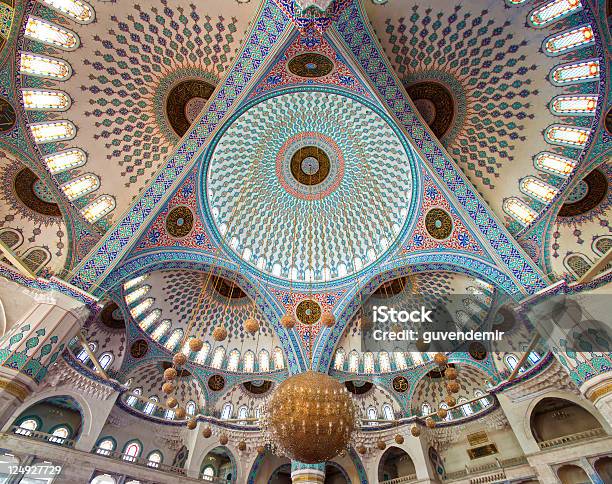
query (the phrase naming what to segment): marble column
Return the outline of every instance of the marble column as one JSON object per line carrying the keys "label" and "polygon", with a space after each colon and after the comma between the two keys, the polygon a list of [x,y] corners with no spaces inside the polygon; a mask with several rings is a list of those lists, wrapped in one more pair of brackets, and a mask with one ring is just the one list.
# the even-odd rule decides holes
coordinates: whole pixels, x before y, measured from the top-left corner
{"label": "marble column", "polygon": [[[560,293],[541,296],[535,301],[528,301],[523,306],[523,313],[540,334],[544,344],[549,348],[584,396],[594,404],[609,425],[612,426],[612,345],[612,331],[609,325],[612,304],[608,295],[583,293]],[[569,291],[567,287],[561,286],[560,290]]]}
{"label": "marble column", "polygon": [[291,466],[291,473],[292,483],[307,484],[323,484],[325,479],[325,463],[310,464],[306,464],[296,461],[292,461]]}
{"label": "marble column", "polygon": [[56,291],[41,291],[23,288],[34,293],[35,304],[7,334],[0,338],[0,423],[4,423],[29,395],[36,391],[52,364],[57,360],[69,341],[81,327],[90,311],[83,302]]}

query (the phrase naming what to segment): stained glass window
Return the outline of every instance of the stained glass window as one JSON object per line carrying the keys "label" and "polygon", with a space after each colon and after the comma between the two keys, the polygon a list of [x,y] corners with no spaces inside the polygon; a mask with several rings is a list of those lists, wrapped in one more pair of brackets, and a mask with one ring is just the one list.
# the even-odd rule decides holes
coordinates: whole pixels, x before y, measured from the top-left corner
{"label": "stained glass window", "polygon": [[114,197],[107,195],[102,195],[86,206],[80,211],[89,222],[93,223],[97,221],[112,211],[115,207],[115,201]]}
{"label": "stained glass window", "polygon": [[64,120],[62,121],[54,121],[30,124],[30,129],[36,143],[41,144],[72,139],[76,134],[76,128],[72,122]]}
{"label": "stained glass window", "polygon": [[195,362],[202,365],[205,363],[207,357],[210,350],[210,344],[206,342],[203,345],[202,349],[198,352],[195,358]]}
{"label": "stained glass window", "polygon": [[72,201],[93,191],[99,187],[99,179],[96,175],[90,174],[85,174],[60,186],[68,199]]}
{"label": "stained glass window", "polygon": [[351,372],[358,372],[359,370],[359,357],[358,353],[354,350],[350,352],[349,357],[349,365],[348,370]]}
{"label": "stained glass window", "polygon": [[77,22],[83,24],[91,23],[94,19],[94,10],[90,5],[82,0],[38,0],[42,3]]}
{"label": "stained glass window", "polygon": [[128,290],[144,281],[144,280],[149,276],[145,275],[144,276],[140,276],[132,279],[126,282],[123,286],[124,290]]}
{"label": "stained glass window", "polygon": [[130,305],[147,294],[151,287],[150,285],[143,285],[125,296],[125,300],[128,305]]}
{"label": "stained glass window", "polygon": [[576,166],[576,161],[554,153],[548,152],[541,152],[534,157],[534,166],[541,171],[559,176],[567,177],[573,172]]}
{"label": "stained glass window", "polygon": [[222,365],[225,357],[225,348],[223,347],[219,347],[214,350],[213,358],[211,364],[212,367],[217,368],[221,368]]}
{"label": "stained glass window", "polygon": [[283,351],[280,347],[276,347],[274,350],[273,354],[274,364],[274,369],[277,370],[284,369],[285,365],[284,364],[284,356]]}
{"label": "stained glass window", "polygon": [[147,466],[151,467],[158,468],[160,463],[162,462],[162,454],[158,451],[153,451],[148,455],[147,460]]}
{"label": "stained glass window", "polygon": [[78,47],[80,42],[77,34],[63,27],[36,17],[30,16],[28,19],[25,30],[25,36],[29,38],[43,43],[49,45],[67,50],[74,50]]}
{"label": "stained glass window", "polygon": [[159,341],[171,327],[171,322],[168,320],[164,320],[159,324],[151,335],[154,340]]}
{"label": "stained glass window", "polygon": [[547,128],[545,132],[545,137],[549,143],[575,147],[583,147],[586,143],[590,134],[590,130],[587,128],[565,125],[552,125]]}
{"label": "stained glass window", "polygon": [[389,355],[387,352],[384,351],[379,353],[378,358],[379,364],[379,368],[381,372],[389,372],[391,371],[391,367]]}
{"label": "stained glass window", "polygon": [[184,333],[182,329],[175,329],[172,333],[168,339],[165,344],[165,347],[171,351],[175,351],[180,344],[181,341],[184,335]]}
{"label": "stained glass window", "polygon": [[137,442],[134,441],[127,443],[123,453],[123,459],[127,461],[134,462],[139,456],[141,452],[141,445]]}
{"label": "stained glass window", "polygon": [[536,27],[542,27],[550,24],[558,20],[563,17],[583,9],[580,0],[553,0],[534,9],[528,18],[531,24]]}
{"label": "stained glass window", "polygon": [[367,373],[374,373],[374,357],[372,353],[367,351],[364,355],[364,372]]}
{"label": "stained glass window", "polygon": [[147,298],[135,306],[130,310],[132,317],[136,318],[142,314],[148,309],[151,307],[154,302],[154,298]]}
{"label": "stained glass window", "polygon": [[334,364],[334,368],[337,370],[342,371],[344,370],[344,366],[346,355],[345,350],[342,348],[338,348],[340,349],[336,350]]}
{"label": "stained glass window", "polygon": [[221,418],[226,420],[231,418],[233,411],[233,405],[230,403],[225,403],[222,410],[220,419]]}
{"label": "stained glass window", "polygon": [[528,225],[536,218],[537,214],[535,211],[521,200],[515,197],[511,197],[504,200],[503,207],[504,212],[505,212],[513,218],[520,223],[524,225]]}
{"label": "stained glass window", "polygon": [[244,354],[243,361],[243,371],[248,372],[254,372],[255,357],[254,353],[250,350],[249,350]]}
{"label": "stained glass window", "polygon": [[44,157],[45,163],[51,173],[54,174],[60,173],[77,167],[82,166],[86,163],[86,155],[82,150],[74,148],[49,155]]}
{"label": "stained glass window", "polygon": [[394,352],[393,355],[397,371],[398,370],[401,370],[409,368],[408,367],[405,356],[403,352]]}
{"label": "stained glass window", "polygon": [[71,101],[68,95],[64,91],[50,90],[28,89],[22,89],[22,98],[24,109],[29,110],[60,111],[65,111],[70,107]]}
{"label": "stained glass window", "polygon": [[270,371],[270,358],[269,353],[265,350],[261,350],[259,354],[259,368],[258,368],[260,372],[266,372]]}
{"label": "stained glass window", "polygon": [[567,51],[592,43],[594,40],[594,36],[593,31],[590,25],[586,25],[556,34],[548,38],[544,43],[544,50],[551,55],[559,55]]}
{"label": "stained glass window", "polygon": [[599,78],[600,74],[599,59],[594,59],[592,60],[584,61],[560,65],[554,68],[551,72],[551,81],[555,84],[562,85],[580,82],[591,81]]}
{"label": "stained glass window", "polygon": [[238,371],[239,364],[240,358],[240,353],[237,349],[233,349],[235,350],[230,351],[228,360],[227,369],[229,371]]}
{"label": "stained glass window", "polygon": [[64,60],[32,53],[28,52],[22,52],[20,58],[20,73],[26,75],[47,78],[57,80],[67,80],[72,74],[72,70],[69,64]]}
{"label": "stained glass window", "polygon": [[139,324],[140,328],[144,330],[145,331],[149,330],[154,323],[161,317],[161,310],[159,309],[154,309],[154,310],[150,312],[147,316],[142,319]]}
{"label": "stained glass window", "polygon": [[109,438],[105,438],[98,442],[97,447],[95,452],[101,455],[109,455],[114,451],[115,447],[115,442],[113,439]]}
{"label": "stained glass window", "polygon": [[556,188],[534,177],[529,176],[522,179],[519,184],[519,187],[522,192],[531,197],[542,202],[547,203],[553,199],[558,192]]}
{"label": "stained glass window", "polygon": [[598,99],[598,95],[561,95],[554,98],[553,99],[550,104],[552,112],[556,114],[583,115],[594,115],[596,108]]}

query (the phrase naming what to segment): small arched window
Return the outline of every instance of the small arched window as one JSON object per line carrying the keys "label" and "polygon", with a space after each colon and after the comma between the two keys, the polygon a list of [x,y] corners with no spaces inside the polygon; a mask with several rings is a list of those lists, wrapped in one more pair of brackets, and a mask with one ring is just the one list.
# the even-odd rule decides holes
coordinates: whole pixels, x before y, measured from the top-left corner
{"label": "small arched window", "polygon": [[591,267],[590,261],[583,254],[573,253],[575,254],[568,255],[565,260],[564,263],[567,269],[574,275],[579,278],[583,276],[588,272]]}
{"label": "small arched window", "polygon": [[379,368],[381,372],[391,372],[391,368],[389,354],[385,351],[379,353],[378,358],[379,364]]}
{"label": "small arched window", "polygon": [[132,395],[131,396],[130,394],[126,400],[127,405],[132,406],[133,406],[137,403],[138,399],[138,398],[142,393],[142,389],[140,388],[136,388],[132,391]]}
{"label": "small arched window", "polygon": [[196,406],[195,402],[191,401],[189,401],[186,406],[186,411],[187,415],[192,416],[194,416],[196,412]]}
{"label": "small arched window", "polygon": [[459,399],[458,400],[458,404],[462,406],[460,407],[462,412],[466,417],[471,415],[475,412],[474,411],[472,407],[471,404],[467,403],[467,399],[465,398],[461,398]]}
{"label": "small arched window", "polygon": [[[514,371],[517,366],[519,362],[519,360],[517,356],[513,354],[507,354],[504,358],[505,363],[507,367],[510,371]],[[520,371],[522,372],[522,368]]]}
{"label": "small arched window", "polygon": [[161,463],[162,463],[163,459],[162,453],[156,450],[150,453],[147,458],[147,466],[151,467],[158,468]]}
{"label": "small arched window", "polygon": [[69,439],[71,432],[68,427],[64,425],[61,425],[52,430],[50,438],[49,436],[49,441],[55,443],[60,444],[64,444]]}
{"label": "small arched window", "polygon": [[213,357],[211,364],[212,367],[217,368],[221,368],[223,361],[225,357],[225,348],[220,346],[216,348],[214,352]]}
{"label": "small arched window", "polygon": [[107,474],[103,474],[95,477],[90,481],[90,484],[117,484],[117,481],[111,475]]}
{"label": "small arched window", "polygon": [[253,372],[254,370],[254,365],[255,357],[254,353],[250,350],[249,350],[244,354],[243,361],[243,371],[248,372]]}
{"label": "small arched window", "polygon": [[367,409],[367,414],[368,420],[371,420],[369,423],[370,426],[374,426],[377,425],[377,422],[373,422],[372,420],[376,420],[378,419],[378,413],[375,407],[371,406]]}
{"label": "small arched window", "polygon": [[604,256],[612,247],[612,237],[605,236],[601,236],[596,238],[593,242],[592,246],[593,250],[596,254],[600,256]]}
{"label": "small arched window", "polygon": [[100,357],[98,361],[99,364],[103,370],[105,370],[109,368],[113,361],[113,354],[109,352],[104,352]]}
{"label": "small arched window", "polygon": [[230,351],[228,359],[227,370],[230,371],[237,371],[239,366],[240,358],[240,351],[236,349]]}
{"label": "small arched window", "polygon": [[397,371],[398,370],[404,370],[408,368],[408,367],[405,356],[403,352],[394,352],[393,355]]}
{"label": "small arched window", "polygon": [[132,316],[132,317],[137,318],[141,315],[145,313],[153,304],[155,299],[151,298],[147,298],[129,310]]}
{"label": "small arched window", "polygon": [[211,466],[209,466],[203,469],[202,477],[204,478],[204,480],[212,481],[215,476],[214,468]]}
{"label": "small arched window", "polygon": [[266,372],[270,371],[270,358],[269,353],[265,350],[261,350],[259,354],[259,371],[262,372]]}
{"label": "small arched window", "polygon": [[446,402],[442,402],[441,404],[440,402],[439,408],[447,410],[447,414],[445,418],[446,421],[450,421],[452,418],[451,412],[449,411],[448,410],[448,405]]}
{"label": "small arched window", "polygon": [[11,249],[15,249],[20,246],[23,242],[23,235],[16,230],[9,228],[0,229],[0,239],[7,247]]}
{"label": "small arched window", "polygon": [[384,404],[382,408],[383,414],[386,420],[394,420],[395,416],[391,405],[389,404]]}
{"label": "small arched window", "polygon": [[536,364],[541,358],[540,354],[537,352],[533,351],[531,352],[530,352],[528,356],[528,360],[533,364]]}
{"label": "small arched window", "polygon": [[276,370],[280,370],[284,369],[285,365],[284,364],[284,356],[283,351],[280,347],[276,347],[274,350],[273,354],[274,364],[274,369]]}
{"label": "small arched window", "polygon": [[233,411],[233,406],[232,404],[228,402],[229,403],[225,403],[222,409],[221,415],[221,419],[222,419],[226,420],[231,418]]}
{"label": "small arched window", "polygon": [[169,420],[174,420],[175,418],[175,411],[172,409],[167,409],[165,413],[165,418]]}
{"label": "small arched window", "polygon": [[51,255],[49,251],[45,248],[41,247],[30,247],[25,253],[22,259],[23,264],[35,274],[51,260]]}
{"label": "small arched window", "polygon": [[97,189],[100,185],[99,179],[95,174],[87,173],[61,185],[61,188],[66,196],[71,202]]}
{"label": "small arched window", "polygon": [[149,401],[146,403],[143,409],[143,412],[148,415],[152,415],[155,410],[159,401],[158,397],[154,396],[150,397]]}
{"label": "small arched window", "polygon": [[140,322],[139,325],[144,331],[148,331],[151,327],[161,316],[161,309],[154,309],[147,314]]}
{"label": "small arched window", "polygon": [[359,371],[359,357],[358,353],[354,350],[350,352],[349,357],[349,361],[348,370],[351,372],[355,373]]}
{"label": "small arched window", "polygon": [[197,354],[195,358],[195,363],[203,365],[205,362],[207,357],[210,350],[210,344],[207,342],[205,342],[202,348]]}
{"label": "small arched window", "polygon": [[86,219],[91,223],[95,223],[96,222],[109,213],[115,208],[115,201],[114,197],[105,194],[97,198],[97,199],[90,203],[81,210],[81,212]]}
{"label": "small arched window", "polygon": [[111,454],[115,450],[116,446],[114,439],[108,437],[100,440],[96,447],[96,453],[101,455],[105,455],[107,456]]}
{"label": "small arched window", "polygon": [[489,406],[491,402],[490,402],[488,398],[486,397],[484,392],[478,389],[477,388],[474,392],[474,396],[479,399],[479,403],[484,407],[485,407]]}
{"label": "small arched window", "polygon": [[364,372],[370,374],[374,372],[374,357],[372,353],[371,352],[368,352],[364,353]]}
{"label": "small arched window", "polygon": [[14,431],[17,434],[28,436],[31,436],[34,432],[38,430],[40,426],[40,422],[33,418],[29,418],[22,421]]}
{"label": "small arched window", "polygon": [[428,416],[430,413],[431,415],[431,406],[427,403],[423,403],[421,409],[421,415],[424,416]]}
{"label": "small arched window", "polygon": [[173,331],[168,339],[165,344],[165,347],[169,350],[174,352],[177,348],[180,343],[180,342],[183,337],[184,333],[182,329],[177,329]]}
{"label": "small arched window", "polygon": [[344,365],[346,356],[345,350],[343,348],[339,348],[336,352],[335,356],[334,365],[334,369],[341,371],[345,370],[344,369]]}
{"label": "small arched window", "polygon": [[123,459],[130,462],[135,462],[140,455],[142,450],[142,447],[140,443],[136,441],[131,441],[126,444],[123,453]]}
{"label": "small arched window", "polygon": [[244,420],[240,420],[240,425],[245,425],[248,423],[245,419],[249,418],[248,417],[248,407],[244,405],[239,408],[238,414],[238,418]]}
{"label": "small arched window", "polygon": [[[89,354],[85,348],[82,348],[78,354],[76,355],[77,359],[83,363],[86,363],[89,359]],[[97,346],[94,342],[88,344],[89,348],[93,354],[94,353],[96,352]]]}

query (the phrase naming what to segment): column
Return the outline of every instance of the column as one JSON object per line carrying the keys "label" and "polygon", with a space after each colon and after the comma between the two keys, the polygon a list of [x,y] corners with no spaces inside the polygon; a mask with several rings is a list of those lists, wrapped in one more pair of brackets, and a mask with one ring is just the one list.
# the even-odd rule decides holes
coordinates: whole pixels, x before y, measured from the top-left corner
{"label": "column", "polygon": [[[612,309],[609,294],[596,294],[583,292],[572,294],[555,294],[540,298],[537,302],[527,302],[523,307],[526,315],[530,322],[540,334],[544,344],[550,348],[556,358],[585,397],[592,402],[602,415],[608,424],[612,426],[612,349],[612,334],[607,323]],[[570,291],[565,285],[558,290]]]}
{"label": "column", "polygon": [[292,483],[309,484],[323,484],[325,479],[325,463],[310,464],[306,464],[296,461],[292,461],[291,466],[291,473]]}
{"label": "column", "polygon": [[583,468],[589,477],[593,484],[605,484],[604,480],[601,478],[595,469],[591,464],[585,456],[580,459],[580,464]]}
{"label": "column", "polygon": [[69,341],[80,328],[89,312],[88,308],[80,301],[56,291],[36,291],[35,304],[12,329],[0,339],[0,423],[4,423],[29,395],[35,391],[48,372],[50,366],[57,360]]}

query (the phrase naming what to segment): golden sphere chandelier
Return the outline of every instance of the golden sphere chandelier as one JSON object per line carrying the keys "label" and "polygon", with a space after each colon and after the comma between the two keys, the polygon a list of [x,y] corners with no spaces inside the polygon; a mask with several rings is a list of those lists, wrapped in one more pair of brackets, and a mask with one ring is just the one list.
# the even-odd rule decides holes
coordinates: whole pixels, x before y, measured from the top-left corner
{"label": "golden sphere chandelier", "polygon": [[356,410],[352,399],[348,391],[340,382],[325,374],[311,371],[307,371],[293,376],[282,382],[268,399],[264,407],[262,426],[266,441],[275,452],[305,463],[316,463],[330,460],[339,455],[349,444],[357,423]]}

